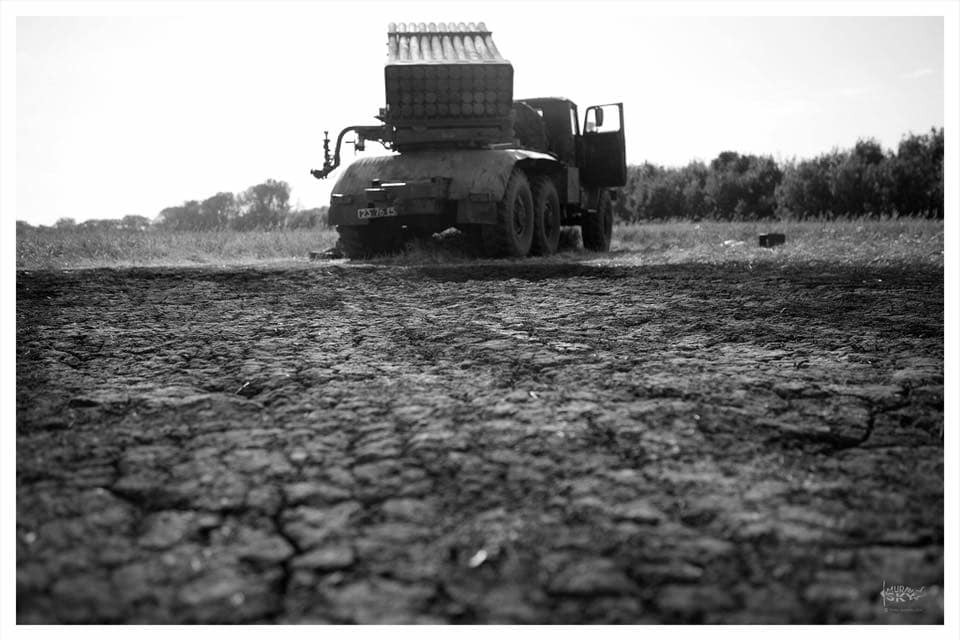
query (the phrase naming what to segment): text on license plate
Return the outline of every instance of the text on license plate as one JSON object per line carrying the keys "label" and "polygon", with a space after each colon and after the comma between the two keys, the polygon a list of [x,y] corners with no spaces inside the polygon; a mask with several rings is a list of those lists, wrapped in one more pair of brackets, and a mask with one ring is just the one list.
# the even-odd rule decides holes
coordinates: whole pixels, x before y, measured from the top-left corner
{"label": "text on license plate", "polygon": [[357,211],[359,219],[390,217],[397,216],[398,214],[395,207],[387,207],[383,208],[378,207],[374,208],[359,208]]}

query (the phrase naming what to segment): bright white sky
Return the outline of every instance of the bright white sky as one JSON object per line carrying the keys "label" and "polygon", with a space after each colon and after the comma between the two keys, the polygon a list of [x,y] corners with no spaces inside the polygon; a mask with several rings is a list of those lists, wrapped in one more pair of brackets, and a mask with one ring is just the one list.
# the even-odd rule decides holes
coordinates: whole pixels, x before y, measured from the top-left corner
{"label": "bright white sky", "polygon": [[[377,124],[373,117],[382,105],[387,23],[394,21],[485,21],[501,53],[514,64],[516,97],[563,95],[585,105],[624,101],[628,162],[682,165],[693,159],[710,160],[723,150],[772,155],[778,158],[809,157],[869,136],[894,149],[903,134],[944,126],[944,25],[942,17],[723,17],[650,15],[652,5],[506,2],[413,4],[358,2],[256,6],[217,3],[197,9],[188,3],[165,3],[160,11],[182,16],[72,17],[16,17],[16,219],[46,225],[67,216],[80,220],[137,214],[153,217],[163,208],[223,191],[236,192],[270,177],[291,183],[293,204],[305,207],[325,205],[338,173],[319,183],[307,171],[322,164],[322,135],[352,124]],[[132,11],[139,3],[107,6],[106,14]]]}

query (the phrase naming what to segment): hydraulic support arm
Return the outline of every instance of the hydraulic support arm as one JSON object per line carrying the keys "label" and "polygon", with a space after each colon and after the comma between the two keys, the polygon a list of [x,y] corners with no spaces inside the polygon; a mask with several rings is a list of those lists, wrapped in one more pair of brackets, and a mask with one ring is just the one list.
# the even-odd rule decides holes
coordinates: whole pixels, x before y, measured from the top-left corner
{"label": "hydraulic support arm", "polygon": [[342,130],[337,137],[335,150],[332,159],[330,153],[328,132],[324,131],[324,164],[321,170],[314,169],[309,172],[317,179],[323,179],[338,167],[341,162],[341,147],[344,135],[351,131],[356,132],[355,150],[363,151],[365,140],[375,140],[385,145],[389,140],[389,132],[386,126],[351,126]]}

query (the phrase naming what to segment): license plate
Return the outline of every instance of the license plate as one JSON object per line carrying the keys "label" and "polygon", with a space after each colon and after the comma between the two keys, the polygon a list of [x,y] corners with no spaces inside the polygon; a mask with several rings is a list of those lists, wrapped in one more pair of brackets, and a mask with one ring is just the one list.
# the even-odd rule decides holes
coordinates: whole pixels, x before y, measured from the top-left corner
{"label": "license plate", "polygon": [[359,219],[379,218],[386,217],[393,217],[398,215],[397,211],[395,207],[389,207],[381,208],[378,207],[374,208],[358,208],[357,213]]}

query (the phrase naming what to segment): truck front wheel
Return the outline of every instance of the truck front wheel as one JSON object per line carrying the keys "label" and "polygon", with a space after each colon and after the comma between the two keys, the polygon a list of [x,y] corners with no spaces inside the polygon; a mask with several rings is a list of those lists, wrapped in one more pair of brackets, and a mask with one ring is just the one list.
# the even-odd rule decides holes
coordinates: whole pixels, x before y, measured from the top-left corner
{"label": "truck front wheel", "polygon": [[530,252],[534,229],[534,211],[532,195],[528,180],[522,171],[515,169],[510,177],[503,197],[497,207],[497,216],[495,224],[483,226],[483,240],[485,251],[488,255],[513,257],[524,257]]}
{"label": "truck front wheel", "polygon": [[611,196],[608,191],[604,190],[600,194],[596,212],[585,215],[581,226],[581,233],[584,247],[590,251],[605,252],[609,250],[612,236],[613,216]]}

